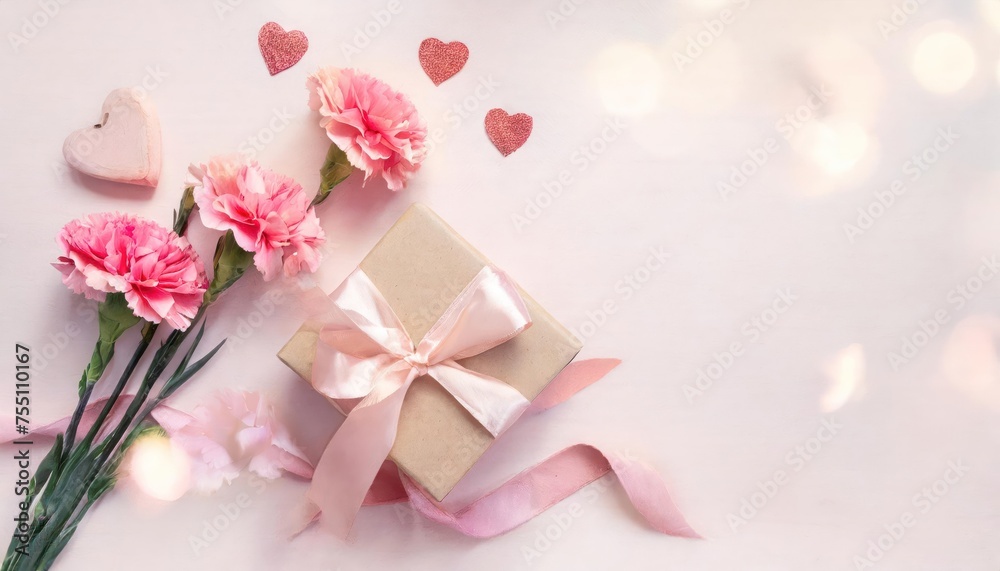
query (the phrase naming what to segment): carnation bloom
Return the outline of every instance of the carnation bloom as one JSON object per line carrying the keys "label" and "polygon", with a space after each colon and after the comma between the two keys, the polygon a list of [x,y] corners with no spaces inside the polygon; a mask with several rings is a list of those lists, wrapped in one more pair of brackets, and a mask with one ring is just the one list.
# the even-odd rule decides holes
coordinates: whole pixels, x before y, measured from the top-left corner
{"label": "carnation bloom", "polygon": [[278,478],[283,470],[307,478],[312,476],[313,469],[303,454],[293,443],[286,429],[275,418],[273,409],[259,393],[222,390],[210,404],[197,406],[193,415],[165,407],[155,409],[152,415],[170,437],[191,458],[193,486],[202,491],[212,491],[234,480],[245,468],[267,479]]}
{"label": "carnation bloom", "polygon": [[307,85],[310,95],[310,107],[320,112],[322,117],[320,123],[333,143],[343,151],[352,165],[366,172],[366,181],[376,175],[382,175],[391,190],[401,190],[417,170],[426,153],[425,143],[427,128],[408,98],[377,79],[356,70],[325,67],[308,76]]}
{"label": "carnation bloom", "polygon": [[75,292],[84,294],[87,298],[103,301],[107,293],[122,292],[130,308],[136,316],[156,324],[165,319],[175,329],[185,330],[196,314],[208,285],[203,263],[186,239],[150,220],[129,214],[115,213],[100,213],[70,222],[60,232],[57,239],[63,254],[54,266],[63,273],[63,282]]}
{"label": "carnation bloom", "polygon": [[321,258],[319,248],[326,240],[310,199],[299,184],[293,180],[261,167],[255,162],[247,164],[235,157],[213,158],[207,165],[191,166],[191,172],[196,178],[194,196],[204,226],[215,229],[233,231],[237,244],[246,251],[254,253],[254,264],[267,280],[273,279],[283,266],[285,275],[296,275],[304,266],[311,272],[317,270]]}

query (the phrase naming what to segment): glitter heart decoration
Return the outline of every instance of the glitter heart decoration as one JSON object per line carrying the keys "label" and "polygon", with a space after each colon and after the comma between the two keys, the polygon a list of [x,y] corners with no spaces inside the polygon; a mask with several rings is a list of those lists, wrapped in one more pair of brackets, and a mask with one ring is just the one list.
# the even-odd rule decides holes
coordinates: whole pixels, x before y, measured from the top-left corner
{"label": "glitter heart decoration", "polygon": [[493,108],[487,114],[485,120],[485,126],[488,137],[504,156],[508,156],[522,146],[527,140],[531,133],[533,125],[533,120],[531,116],[521,113],[510,115],[501,108]]}
{"label": "glitter heart decoration", "polygon": [[269,22],[260,28],[258,36],[258,42],[260,50],[269,72],[272,76],[291,67],[301,60],[308,48],[308,39],[303,32],[295,30],[287,32],[278,24],[274,22]]}
{"label": "glitter heart decoration", "polygon": [[445,43],[436,38],[428,38],[421,42],[418,53],[420,64],[425,72],[435,85],[439,85],[459,72],[465,65],[469,57],[469,49],[464,43],[457,41],[449,43]]}

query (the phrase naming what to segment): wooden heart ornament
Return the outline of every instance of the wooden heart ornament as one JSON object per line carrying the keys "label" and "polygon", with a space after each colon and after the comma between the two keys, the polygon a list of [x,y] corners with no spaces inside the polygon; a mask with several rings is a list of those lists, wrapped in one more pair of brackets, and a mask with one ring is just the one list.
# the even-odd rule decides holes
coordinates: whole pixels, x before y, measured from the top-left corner
{"label": "wooden heart ornament", "polygon": [[465,65],[469,57],[469,49],[464,43],[457,41],[449,43],[445,43],[435,38],[428,38],[421,42],[418,53],[419,60],[423,69],[435,85],[439,85],[459,72]]}
{"label": "wooden heart ornament", "polygon": [[487,114],[485,120],[485,126],[488,137],[504,156],[508,156],[522,146],[527,140],[531,133],[533,125],[533,120],[531,116],[521,113],[510,115],[505,111],[499,108],[493,108]]}
{"label": "wooden heart ornament", "polygon": [[291,67],[301,60],[308,48],[308,39],[303,32],[296,30],[287,32],[278,24],[274,22],[267,22],[260,30],[258,36],[258,42],[260,50],[269,72],[272,76]]}
{"label": "wooden heart ornament", "polygon": [[130,184],[154,187],[158,184],[162,163],[160,126],[155,107],[144,92],[137,88],[123,88],[112,91],[104,101],[100,122],[91,127],[78,130],[70,134],[64,142],[63,151],[64,157],[69,165],[81,172],[97,178]]}

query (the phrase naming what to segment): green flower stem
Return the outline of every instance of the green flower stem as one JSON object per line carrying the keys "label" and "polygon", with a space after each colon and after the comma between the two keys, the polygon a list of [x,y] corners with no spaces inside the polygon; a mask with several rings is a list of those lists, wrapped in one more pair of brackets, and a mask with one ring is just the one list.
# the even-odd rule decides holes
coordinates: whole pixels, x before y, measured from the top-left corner
{"label": "green flower stem", "polygon": [[93,442],[126,386],[141,358],[151,343],[158,328],[158,324],[147,322],[143,330],[142,338],[133,355],[119,379],[117,384],[109,396],[97,418],[84,439],[81,445],[88,445]]}
{"label": "green flower stem", "polygon": [[[211,303],[205,302],[186,331],[173,331],[157,351],[135,396],[114,431],[91,450],[89,446],[90,434],[67,463],[67,473],[53,486],[46,489],[45,497],[52,495],[48,505],[44,496],[40,503],[40,524],[35,531],[28,558],[17,561],[8,569],[22,571],[48,568],[69,541],[83,515],[97,499],[114,486],[117,467],[138,431],[142,430],[142,422],[155,406],[200,370],[221,348],[221,343],[205,356],[189,366],[190,361],[204,331],[203,326],[175,372],[167,381],[159,395],[144,407],[152,389],[196,324],[201,320]],[[119,447],[123,437],[126,441]]]}
{"label": "green flower stem", "polygon": [[80,381],[80,395],[77,406],[72,415],[65,434],[66,450],[72,449],[79,423],[92,395],[94,387],[103,374],[109,364],[114,353],[115,342],[100,337],[97,342],[89,364],[85,369]]}
{"label": "green flower stem", "polygon": [[95,363],[100,359],[100,355],[104,352],[109,355],[113,355],[113,344],[109,352],[105,344],[101,339],[97,343],[92,356],[90,365],[85,369],[80,382],[81,393],[76,407],[70,419],[70,422],[65,433],[66,442],[72,447],[78,427],[92,394],[95,383],[88,381],[93,374],[103,374],[103,368],[100,368],[100,362],[96,368]]}
{"label": "green flower stem", "polygon": [[184,331],[173,330],[157,352],[155,357],[140,386],[139,390],[130,404],[115,430],[98,445],[102,450],[99,464],[103,465],[127,431],[129,426],[142,407],[149,395],[152,388],[187,337],[204,315],[210,303],[204,303],[201,307],[188,328]]}
{"label": "green flower stem", "polygon": [[[141,340],[121,375],[116,386],[87,434],[78,446],[89,447],[98,433],[130,379],[139,362],[151,343],[158,327],[157,324],[146,322],[143,331]],[[43,459],[29,486],[29,491],[24,501],[31,506],[48,483],[53,488],[60,478],[63,450],[63,440],[59,438]],[[14,551],[19,542],[14,536],[8,548],[2,570],[13,569],[20,555]],[[47,518],[43,516],[34,518],[28,531],[29,537],[34,537],[47,522]],[[46,472],[43,467],[52,466],[52,473]],[[93,384],[86,391],[92,390]],[[77,411],[83,410],[78,406]],[[67,437],[70,431],[68,427]]]}
{"label": "green flower stem", "polygon": [[88,447],[78,447],[68,458],[64,467],[65,473],[51,486],[46,488],[40,501],[36,517],[40,520],[37,532],[32,538],[28,556],[19,560],[9,569],[21,571],[35,571],[39,569],[47,550],[55,546],[60,550],[58,538],[63,532],[97,478],[101,473],[148,396],[153,386],[193,327],[201,318],[208,306],[204,303],[189,328],[183,331],[174,330],[157,351],[136,395],[113,432],[92,449]]}
{"label": "green flower stem", "polygon": [[80,397],[65,434],[64,447],[64,459],[68,457],[73,448],[79,424],[89,402],[94,387],[103,375],[113,357],[116,343],[123,333],[141,321],[128,306],[123,293],[108,294],[98,307],[99,337],[89,363],[82,375],[79,388]]}

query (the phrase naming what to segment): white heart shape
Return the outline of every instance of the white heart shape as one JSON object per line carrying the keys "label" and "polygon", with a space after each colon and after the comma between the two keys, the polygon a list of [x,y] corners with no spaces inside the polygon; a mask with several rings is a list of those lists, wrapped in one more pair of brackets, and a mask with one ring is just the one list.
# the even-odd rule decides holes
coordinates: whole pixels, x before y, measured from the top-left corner
{"label": "white heart shape", "polygon": [[155,108],[142,91],[135,88],[114,89],[108,96],[102,107],[101,123],[72,133],[66,139],[62,150],[67,163],[79,171],[97,178],[119,182],[153,187],[157,186],[162,163],[160,126]]}

